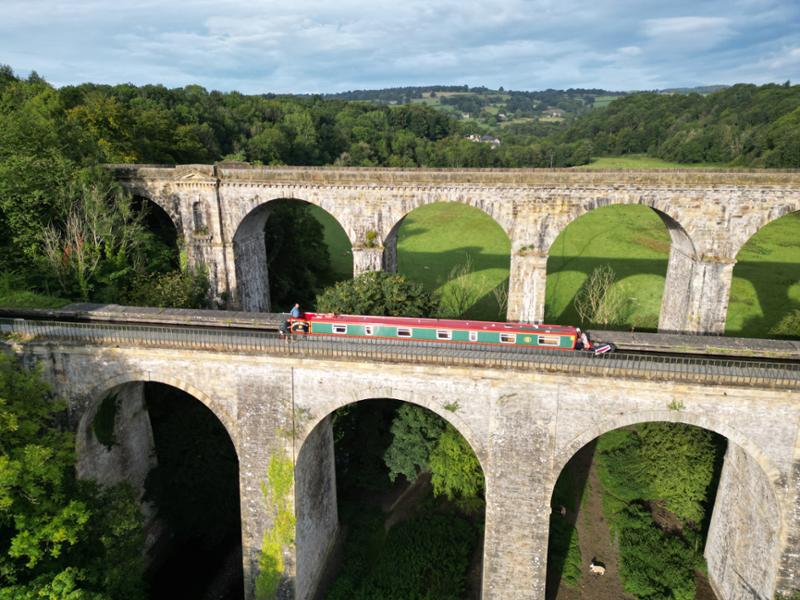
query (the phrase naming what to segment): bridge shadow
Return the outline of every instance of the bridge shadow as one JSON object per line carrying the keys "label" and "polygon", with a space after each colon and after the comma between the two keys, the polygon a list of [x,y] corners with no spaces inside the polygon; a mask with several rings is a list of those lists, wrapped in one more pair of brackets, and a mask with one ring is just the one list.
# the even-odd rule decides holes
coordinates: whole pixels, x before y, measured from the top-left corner
{"label": "bridge shadow", "polygon": [[[625,328],[634,327],[638,330],[655,330],[657,327],[668,263],[666,259],[615,258],[570,256],[550,256],[547,266],[548,274],[546,293],[545,314],[546,320],[558,324],[581,324],[588,327],[598,324],[590,323],[581,323],[574,305],[575,299],[585,280],[594,270],[603,267],[610,267],[614,272],[616,281],[621,284],[628,301],[624,310],[620,312],[618,321],[603,325],[607,327]],[[643,282],[628,282],[628,278],[649,276],[652,280]]]}
{"label": "bridge shadow", "polygon": [[[545,320],[557,324],[581,324],[574,306],[575,299],[585,279],[597,268],[609,265],[630,301],[618,321],[603,326],[621,329],[635,328],[640,331],[656,331],[658,324],[668,264],[666,259],[615,258],[570,256],[551,256],[548,261],[548,275],[546,291]],[[728,329],[726,334],[750,337],[776,337],[769,332],[785,315],[800,307],[800,301],[789,297],[789,288],[800,281],[800,263],[743,261],[735,267],[730,303],[732,311],[745,311],[752,314],[743,319],[740,326]],[[509,255],[481,253],[481,247],[464,245],[445,252],[404,252],[399,258],[399,271],[410,279],[421,282],[429,290],[440,289],[447,281],[453,267],[464,263],[466,255],[471,258],[474,277],[486,279],[485,287],[465,313],[466,318],[492,320],[505,318],[492,291],[497,286],[508,288],[508,278],[501,275],[509,269]],[[738,287],[736,280],[751,285],[753,293]]]}
{"label": "bridge shadow", "polygon": [[[800,338],[800,332],[796,335],[781,335],[771,332],[785,316],[795,310],[800,310],[800,294],[796,300],[788,295],[791,286],[800,284],[800,263],[748,261],[741,261],[735,266],[729,306],[726,334],[747,337],[780,337],[796,339]],[[731,324],[731,316],[736,312],[748,314],[737,328],[735,321]],[[749,283],[754,291],[754,296],[750,295],[744,282]]]}
{"label": "bridge shadow", "polygon": [[555,600],[564,581],[570,581],[575,576],[580,577],[581,558],[578,543],[577,523],[581,513],[582,500],[587,487],[590,469],[594,458],[597,440],[595,439],[580,450],[572,457],[560,474],[555,486],[550,503],[551,510],[549,531],[546,588],[546,600]]}
{"label": "bridge shadow", "polygon": [[507,285],[510,262],[510,254],[485,253],[480,246],[465,245],[442,252],[420,252],[398,251],[398,271],[409,279],[422,283],[427,290],[432,291],[441,290],[450,278],[453,268],[465,264],[468,259],[472,268],[471,278],[475,285],[473,301],[463,316],[467,318],[490,320],[505,319],[505,315],[500,315],[500,310],[492,290],[499,285]]}

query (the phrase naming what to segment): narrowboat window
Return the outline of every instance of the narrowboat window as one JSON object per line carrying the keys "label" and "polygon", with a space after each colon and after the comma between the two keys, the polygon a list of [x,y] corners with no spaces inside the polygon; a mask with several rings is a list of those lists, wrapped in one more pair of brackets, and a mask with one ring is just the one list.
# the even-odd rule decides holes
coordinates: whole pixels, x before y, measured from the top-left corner
{"label": "narrowboat window", "polygon": [[469,341],[474,342],[478,341],[478,332],[474,331],[469,331]]}
{"label": "narrowboat window", "polygon": [[449,330],[437,330],[436,333],[436,338],[439,340],[451,340],[452,338],[452,332]]}
{"label": "narrowboat window", "polygon": [[538,343],[540,346],[544,346],[559,347],[561,344],[561,339],[559,336],[547,335],[539,335],[538,338]]}
{"label": "narrowboat window", "polygon": [[345,334],[347,331],[347,325],[342,325],[334,324],[333,327],[333,333],[338,334]]}
{"label": "narrowboat window", "polygon": [[371,325],[365,325],[364,330],[365,328],[365,335],[373,335],[373,326]]}
{"label": "narrowboat window", "polygon": [[412,333],[410,328],[397,328],[397,336],[400,337],[411,337]]}
{"label": "narrowboat window", "polygon": [[516,339],[516,334],[502,333],[500,335],[500,342],[503,343],[515,343]]}

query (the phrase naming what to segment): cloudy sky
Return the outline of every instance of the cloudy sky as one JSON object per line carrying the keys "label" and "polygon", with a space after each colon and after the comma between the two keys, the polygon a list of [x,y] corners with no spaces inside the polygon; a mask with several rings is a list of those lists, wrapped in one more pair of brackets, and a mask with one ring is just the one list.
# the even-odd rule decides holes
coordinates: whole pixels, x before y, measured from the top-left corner
{"label": "cloudy sky", "polygon": [[22,75],[34,70],[57,86],[90,81],[100,83],[161,83],[171,87],[197,83],[207,88],[248,92],[329,92],[410,85],[452,84],[526,90],[577,87],[596,87],[615,90],[649,89],[724,83],[800,81],[800,0],[437,0],[3,0],[0,27],[0,60]]}

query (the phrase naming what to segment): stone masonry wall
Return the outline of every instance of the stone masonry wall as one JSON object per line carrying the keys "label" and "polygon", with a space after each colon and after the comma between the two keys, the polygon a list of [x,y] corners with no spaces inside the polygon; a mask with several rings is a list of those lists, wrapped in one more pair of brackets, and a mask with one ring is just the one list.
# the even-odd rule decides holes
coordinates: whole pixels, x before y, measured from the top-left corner
{"label": "stone masonry wall", "polygon": [[297,579],[295,589],[296,599],[313,599],[331,551],[335,544],[338,533],[338,518],[332,420],[328,417],[315,427],[303,444],[296,461],[296,475],[295,494],[297,525],[296,530]]}
{"label": "stone masonry wall", "polygon": [[770,541],[779,539],[781,532],[780,514],[775,510],[776,501],[772,496],[774,491],[758,465],[740,448],[734,444],[729,444],[727,449],[705,551],[711,583],[719,597],[728,600],[772,600],[776,587],[777,572],[775,567],[780,549]]}

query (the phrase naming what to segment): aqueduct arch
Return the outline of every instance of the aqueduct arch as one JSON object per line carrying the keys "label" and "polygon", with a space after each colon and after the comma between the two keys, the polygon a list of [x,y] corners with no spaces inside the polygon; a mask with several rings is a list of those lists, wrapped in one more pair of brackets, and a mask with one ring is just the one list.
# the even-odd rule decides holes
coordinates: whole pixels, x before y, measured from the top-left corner
{"label": "aqueduct arch", "polygon": [[[700,256],[689,233],[677,219],[671,215],[672,207],[651,199],[642,199],[638,202],[612,202],[605,198],[600,198],[580,206],[580,210],[572,212],[542,234],[543,244],[546,249],[536,262],[545,264],[545,272],[541,273],[541,265],[532,273],[534,286],[546,291],[547,261],[553,251],[555,243],[573,223],[598,209],[609,209],[615,206],[641,206],[649,208],[658,216],[670,238],[670,248],[669,255],[666,259],[666,275],[659,310],[658,330],[663,331],[678,331],[691,319],[690,315],[699,312],[702,298],[692,294],[692,290],[704,287],[694,279],[702,274],[698,269]],[[542,298],[542,306],[539,310],[544,317],[544,298]],[[539,295],[546,296],[544,291]]]}
{"label": "aqueduct arch", "polygon": [[726,330],[732,335],[766,337],[775,334],[791,335],[791,328],[780,331],[773,331],[779,324],[781,320],[800,308],[800,215],[800,210],[786,210],[783,214],[762,225],[739,245],[736,251]]}
{"label": "aqueduct arch", "polygon": [[[325,570],[327,561],[339,535],[339,529],[335,456],[332,417],[335,409],[376,400],[375,396],[368,396],[348,402],[334,402],[320,406],[320,414],[308,420],[295,444],[295,504],[296,526],[296,598],[312,598]],[[442,409],[440,405],[418,399],[411,401],[393,397],[388,399],[420,407],[435,414],[453,427],[460,433],[474,453],[483,473],[486,456],[482,459],[478,451],[480,446],[475,435],[455,412]]]}
{"label": "aqueduct arch", "polygon": [[[408,223],[407,218],[418,210],[428,207],[439,207],[444,208],[454,205],[465,208],[464,214],[471,213],[476,217],[476,225],[488,228],[490,222],[492,227],[496,229],[489,238],[483,238],[490,245],[502,233],[504,241],[510,245],[510,237],[507,228],[492,214],[485,207],[477,206],[473,203],[451,201],[447,202],[440,201],[422,202],[410,209],[391,225],[382,242],[382,270],[393,273],[398,271],[398,235],[402,227]],[[469,229],[464,228],[459,232],[464,246],[473,247],[476,245],[471,238]],[[477,270],[479,262],[486,262],[488,256],[482,251],[471,255],[479,257],[471,265]],[[444,231],[448,224],[440,224],[435,226],[435,231]],[[506,255],[506,265],[510,266],[510,253]],[[448,274],[444,273],[446,280]],[[462,256],[459,260],[464,260]]]}
{"label": "aqueduct arch", "polygon": [[[241,553],[242,533],[240,506],[238,450],[233,436],[229,415],[215,412],[219,407],[197,388],[169,376],[163,378],[145,373],[129,372],[102,382],[89,393],[85,411],[78,417],[76,441],[77,471],[80,478],[93,480],[103,485],[127,484],[132,488],[143,517],[149,584],[154,594],[166,597],[178,592],[176,586],[190,595],[210,584],[217,572],[207,569],[191,583],[185,582],[186,570],[206,561],[215,568]],[[239,590],[245,582],[235,560],[228,584]]]}
{"label": "aqueduct arch", "polygon": [[[232,245],[237,295],[235,301],[244,311],[261,312],[268,312],[272,310],[270,294],[269,272],[267,250],[265,244],[265,228],[269,227],[268,222],[277,202],[293,202],[301,205],[316,204],[306,200],[291,198],[274,198],[253,207],[237,224],[232,240]],[[330,215],[344,232],[341,223],[335,216],[326,210],[325,212]]]}
{"label": "aqueduct arch", "polygon": [[[548,485],[549,497],[553,497],[556,481],[570,460],[583,448],[608,432],[642,423],[667,422],[697,427],[720,435],[728,441],[704,551],[708,565],[709,579],[717,594],[727,600],[750,598],[772,599],[778,586],[782,547],[788,527],[786,513],[792,509],[785,505],[786,481],[778,469],[759,447],[750,439],[724,421],[705,414],[685,413],[679,410],[635,412],[606,419],[587,430],[556,453],[552,480]],[[751,560],[757,556],[764,556],[767,560]]]}

